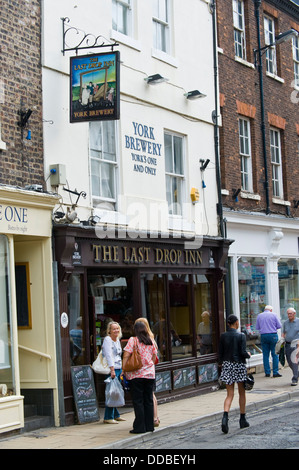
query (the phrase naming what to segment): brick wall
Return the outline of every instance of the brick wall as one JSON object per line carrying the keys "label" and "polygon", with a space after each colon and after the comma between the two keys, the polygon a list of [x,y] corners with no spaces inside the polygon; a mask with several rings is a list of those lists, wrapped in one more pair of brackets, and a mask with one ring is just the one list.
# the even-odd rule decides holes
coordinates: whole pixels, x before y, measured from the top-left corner
{"label": "brick wall", "polygon": [[[41,40],[40,27],[40,0],[6,0],[0,2],[0,81],[2,88],[0,109],[2,126],[1,132],[3,140],[6,144],[6,150],[0,150],[0,183],[23,187],[27,184],[44,184],[43,159],[42,116],[42,98],[40,44]],[[27,125],[22,134],[21,129],[17,124],[20,117],[18,113],[21,108],[25,110],[31,109],[32,113]],[[31,140],[26,139],[29,128],[31,132]]]}
{"label": "brick wall", "polygon": [[[223,126],[220,132],[220,143],[222,188],[229,191],[229,195],[223,197],[223,205],[237,210],[241,209],[257,211],[266,211],[264,160],[262,144],[260,94],[258,69],[253,67],[254,61],[253,49],[257,47],[257,36],[256,19],[254,13],[254,2],[250,0],[245,0],[246,39],[247,65],[235,60],[232,0],[217,0],[218,44],[222,51],[219,54],[219,73],[221,100],[221,109]],[[292,216],[299,217],[299,209],[294,208],[293,199],[299,200],[298,183],[299,170],[298,153],[298,144],[299,104],[291,99],[292,94],[299,99],[299,92],[294,92],[292,85],[294,78],[291,40],[277,46],[278,75],[285,81],[283,83],[266,75],[265,55],[263,59],[264,99],[265,107],[265,126],[268,176],[270,195],[270,206],[271,212],[286,215],[287,211],[286,206],[272,202],[272,178],[270,160],[270,153],[269,130],[271,126],[281,131],[282,144],[283,200],[291,202],[290,211]],[[260,200],[238,197],[238,202],[233,201],[232,191],[241,187],[238,123],[239,117],[247,117],[251,123],[251,143],[253,182],[253,194],[260,196]],[[270,15],[276,20],[277,34],[293,28],[299,31],[299,7],[292,6],[289,12],[287,7],[279,10],[278,6],[285,5],[290,2],[270,0],[262,2],[260,9],[261,39],[262,47],[264,43],[264,13]]]}

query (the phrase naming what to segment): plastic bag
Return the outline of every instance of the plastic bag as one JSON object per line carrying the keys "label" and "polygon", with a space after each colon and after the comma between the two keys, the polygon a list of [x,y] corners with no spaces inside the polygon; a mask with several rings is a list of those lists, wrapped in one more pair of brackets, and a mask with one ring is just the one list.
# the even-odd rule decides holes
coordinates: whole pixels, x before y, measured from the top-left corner
{"label": "plastic bag", "polygon": [[113,380],[110,376],[104,382],[106,383],[105,396],[105,405],[108,407],[121,407],[125,405],[124,391],[122,387],[120,382],[116,376]]}

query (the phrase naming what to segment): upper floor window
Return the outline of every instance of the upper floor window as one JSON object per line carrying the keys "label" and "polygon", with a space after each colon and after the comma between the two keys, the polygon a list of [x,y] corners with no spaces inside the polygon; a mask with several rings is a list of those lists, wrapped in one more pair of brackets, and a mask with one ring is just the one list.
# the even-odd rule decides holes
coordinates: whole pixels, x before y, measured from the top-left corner
{"label": "upper floor window", "polygon": [[293,53],[294,70],[294,74],[295,86],[299,87],[299,38],[297,37],[293,37],[292,41]]}
{"label": "upper floor window", "polygon": [[239,149],[240,153],[241,175],[241,190],[246,191],[252,192],[252,175],[251,152],[251,148],[250,125],[250,121],[246,119],[239,119]]}
{"label": "upper floor window", "polygon": [[270,129],[270,149],[271,159],[272,173],[273,197],[283,198],[282,170],[281,151],[281,139],[280,132],[274,129]]}
{"label": "upper floor window", "polygon": [[[275,23],[273,19],[269,17],[265,16],[264,19],[264,26],[265,44],[268,45],[276,43],[275,42]],[[275,45],[270,46],[266,51],[266,71],[274,75],[277,75],[276,49],[276,48]]]}
{"label": "upper floor window", "polygon": [[128,36],[132,35],[132,5],[131,7],[132,0],[112,0],[112,29]]}
{"label": "upper floor window", "polygon": [[153,44],[154,48],[164,52],[168,54],[170,53],[170,35],[169,12],[169,0],[153,0]]}
{"label": "upper floor window", "polygon": [[91,188],[93,205],[95,206],[103,201],[110,202],[114,208],[116,201],[116,169],[117,165],[116,152],[116,133],[115,129],[116,125],[115,121],[99,121],[95,122],[90,122],[90,162],[91,184]]}
{"label": "upper floor window", "polygon": [[166,184],[166,192],[169,214],[176,215],[182,215],[183,191],[184,172],[183,151],[183,144],[184,140],[183,137],[173,134],[165,133],[164,137],[165,151]]}
{"label": "upper floor window", "polygon": [[244,6],[243,0],[233,0],[233,10],[234,32],[235,56],[240,58],[246,60],[246,53],[245,30]]}

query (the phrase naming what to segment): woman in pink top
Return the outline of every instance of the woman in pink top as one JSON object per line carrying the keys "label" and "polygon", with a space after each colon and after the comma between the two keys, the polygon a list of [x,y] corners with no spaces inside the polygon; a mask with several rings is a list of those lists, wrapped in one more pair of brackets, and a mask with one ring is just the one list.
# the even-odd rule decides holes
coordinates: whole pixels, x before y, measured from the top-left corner
{"label": "woman in pink top", "polygon": [[133,428],[129,433],[141,433],[154,431],[153,391],[155,376],[155,363],[157,351],[156,346],[150,337],[144,323],[136,321],[134,325],[134,331],[135,337],[130,337],[129,341],[124,349],[123,364],[124,368],[128,358],[133,351],[133,347],[136,341],[142,361],[142,368],[135,371],[125,373],[126,378],[130,381],[130,387],[135,415],[135,419],[133,424]]}

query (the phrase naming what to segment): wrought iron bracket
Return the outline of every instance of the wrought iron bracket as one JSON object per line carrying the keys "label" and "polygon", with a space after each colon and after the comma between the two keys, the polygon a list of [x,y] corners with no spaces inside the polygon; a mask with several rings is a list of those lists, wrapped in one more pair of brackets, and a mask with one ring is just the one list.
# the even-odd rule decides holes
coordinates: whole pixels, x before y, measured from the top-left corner
{"label": "wrought iron bracket", "polygon": [[[90,33],[86,33],[82,30],[76,27],[71,26],[67,26],[70,22],[70,18],[66,17],[61,18],[63,27],[63,45],[62,52],[64,56],[66,51],[76,51],[76,56],[79,50],[88,49],[111,47],[112,52],[114,47],[118,46],[119,44],[115,42],[111,42],[101,35],[96,36]],[[71,46],[67,44],[67,36],[75,42],[72,34],[79,35],[79,43],[77,38],[76,44]]]}

